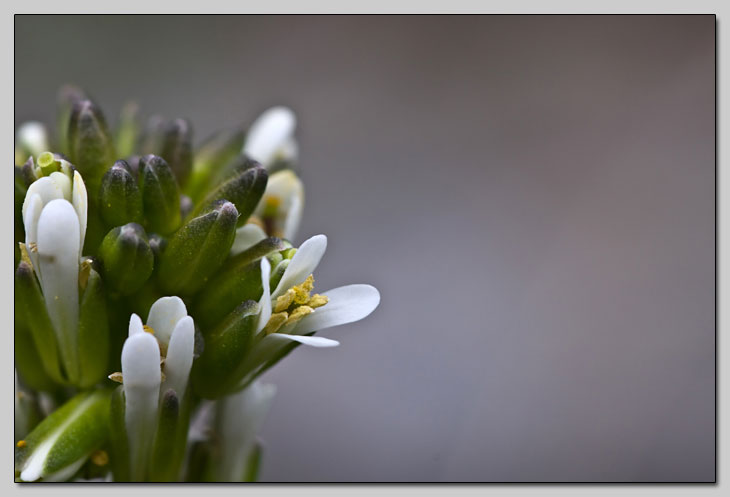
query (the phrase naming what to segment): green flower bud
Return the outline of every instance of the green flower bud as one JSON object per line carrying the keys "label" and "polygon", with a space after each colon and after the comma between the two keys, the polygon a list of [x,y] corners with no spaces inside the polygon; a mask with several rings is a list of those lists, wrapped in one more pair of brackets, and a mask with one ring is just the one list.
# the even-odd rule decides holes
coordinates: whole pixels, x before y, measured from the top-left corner
{"label": "green flower bud", "polygon": [[185,453],[189,420],[189,402],[183,402],[184,406],[180,404],[178,395],[171,389],[164,393],[161,400],[158,426],[153,447],[153,452],[150,470],[150,481],[163,482],[173,482],[178,480]]}
{"label": "green flower bud", "polygon": [[141,154],[149,154],[160,155],[164,140],[164,134],[166,121],[162,116],[156,115],[152,115],[147,121],[141,137],[139,150]]}
{"label": "green flower bud", "polygon": [[130,222],[139,223],[143,222],[142,195],[128,165],[125,161],[119,160],[106,173],[102,179],[99,197],[99,205],[102,218],[108,226],[120,226]]}
{"label": "green flower bud", "polygon": [[72,85],[66,85],[60,89],[57,99],[57,122],[58,150],[62,153],[68,155],[69,153],[68,142],[69,124],[74,105],[78,102],[89,99],[82,90]]}
{"label": "green flower bud", "polygon": [[247,161],[247,168],[232,177],[220,185],[203,200],[193,212],[194,216],[204,212],[217,201],[224,199],[234,203],[239,213],[238,225],[243,225],[254,210],[265,190],[268,176],[266,170],[259,164],[253,161]]}
{"label": "green flower bud", "polygon": [[91,387],[106,376],[109,351],[110,334],[107,317],[105,293],[100,275],[89,265],[82,267],[82,274],[80,280],[81,291],[79,313],[79,333],[78,340],[80,367],[80,376],[79,385],[83,388]]}
{"label": "green flower bud", "polygon": [[140,184],[146,221],[146,228],[150,231],[166,235],[175,231],[179,226],[181,221],[180,204],[180,197],[177,182],[171,169],[165,160],[158,156],[152,155],[146,155],[140,159],[139,165],[140,171]]}
{"label": "green flower bud", "polygon": [[238,213],[235,206],[230,202],[225,201],[217,204],[213,210],[191,220],[175,233],[160,258],[159,277],[158,281],[163,290],[174,295],[189,295],[200,289],[219,268],[228,255],[234,239]]}
{"label": "green flower bud", "polygon": [[125,104],[120,113],[119,121],[116,128],[114,136],[115,147],[117,151],[118,156],[127,157],[134,153],[138,137],[140,133],[140,126],[137,118],[139,109],[138,105],[134,102],[129,102]]}
{"label": "green flower bud", "polygon": [[113,392],[111,396],[111,401],[109,421],[109,438],[112,455],[112,469],[115,482],[121,482],[131,481],[130,470],[130,460],[129,447],[126,429],[125,418],[125,398],[123,386],[119,385]]}
{"label": "green flower bud", "polygon": [[70,478],[83,464],[91,453],[103,445],[107,437],[109,422],[109,390],[98,390],[91,392],[78,394],[40,423],[27,437],[16,444],[15,459],[15,471],[22,481],[60,481]]}
{"label": "green flower bud", "polygon": [[71,161],[77,168],[83,177],[90,195],[98,193],[101,179],[105,172],[114,162],[116,156],[113,143],[101,110],[89,100],[84,100],[75,102],[71,115],[68,134],[68,150]]}
{"label": "green flower bud", "polygon": [[[20,321],[17,312],[18,305],[16,301],[16,316],[14,324],[14,352],[15,366],[18,375],[22,378],[23,382],[35,391],[53,391],[57,389],[57,385],[46,372],[42,366],[42,360],[39,355],[34,342],[30,329]],[[16,418],[16,426],[20,420]]]}
{"label": "green flower bud", "polygon": [[195,153],[192,171],[185,188],[185,193],[195,201],[200,200],[211,185],[225,173],[230,162],[239,156],[246,134],[241,130],[217,133],[203,143]]}
{"label": "green flower bud", "polygon": [[196,320],[203,329],[210,329],[216,325],[239,304],[243,301],[251,299],[258,300],[262,292],[260,258],[286,248],[286,242],[277,238],[269,238],[262,241],[245,251],[229,259],[220,270],[205,286],[199,294],[193,306]]}
{"label": "green flower bud", "polygon": [[154,256],[145,232],[139,224],[130,223],[113,229],[104,237],[99,250],[99,257],[102,267],[103,276],[113,290],[123,295],[128,295],[140,289],[150,276],[153,270]]}
{"label": "green flower bud", "polygon": [[175,119],[165,127],[164,137],[161,155],[168,163],[173,171],[180,185],[185,185],[192,168],[192,128],[189,122],[184,119]]}
{"label": "green flower bud", "polygon": [[258,303],[249,299],[238,306],[216,327],[206,334],[204,330],[205,347],[201,356],[194,362],[191,375],[195,392],[202,397],[212,399],[220,397],[234,391],[246,371],[241,371],[240,367],[247,352],[251,347],[254,340],[259,310]]}

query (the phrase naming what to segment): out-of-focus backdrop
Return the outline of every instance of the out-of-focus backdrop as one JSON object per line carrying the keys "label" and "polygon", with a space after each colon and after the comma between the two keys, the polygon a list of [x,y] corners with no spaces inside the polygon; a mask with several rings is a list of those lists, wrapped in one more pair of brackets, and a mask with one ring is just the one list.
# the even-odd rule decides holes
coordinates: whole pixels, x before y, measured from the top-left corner
{"label": "out-of-focus backdrop", "polygon": [[311,16],[57,17],[15,16],[15,123],[34,118],[53,124],[56,90],[66,82],[87,88],[113,122],[124,100],[135,98],[146,112],[192,119],[198,142],[218,128],[249,122],[270,105],[285,104],[297,111],[306,205],[298,242],[319,232],[329,235],[329,249],[316,275],[319,290],[361,281],[376,285],[382,294],[381,306],[365,321],[323,333],[343,342],[339,349],[298,349],[264,377],[278,385],[278,394],[262,435],[267,447],[261,479],[268,481],[709,481],[715,474],[715,22],[714,16],[419,16],[371,17]]}

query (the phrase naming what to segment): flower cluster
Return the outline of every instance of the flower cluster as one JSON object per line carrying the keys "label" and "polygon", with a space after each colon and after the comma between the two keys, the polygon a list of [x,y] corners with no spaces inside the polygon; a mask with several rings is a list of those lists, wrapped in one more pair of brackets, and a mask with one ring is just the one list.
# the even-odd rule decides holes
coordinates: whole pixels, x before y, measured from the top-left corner
{"label": "flower cluster", "polygon": [[167,120],[153,115],[143,127],[136,105],[127,105],[111,129],[96,102],[76,87],[65,87],[59,94],[57,132],[52,136],[42,123],[30,122],[17,128],[15,158],[15,472],[17,481],[254,481],[263,453],[256,436],[276,391],[273,385],[262,384],[257,378],[298,346],[333,347],[339,342],[313,335],[322,329],[356,321],[369,315],[379,304],[379,292],[370,285],[350,285],[315,294],[313,273],[326,251],[327,237],[317,234],[297,246],[293,244],[304,208],[304,189],[297,173],[296,118],[289,108],[277,107],[265,111],[249,128],[220,132],[194,148],[192,125],[184,119]]}

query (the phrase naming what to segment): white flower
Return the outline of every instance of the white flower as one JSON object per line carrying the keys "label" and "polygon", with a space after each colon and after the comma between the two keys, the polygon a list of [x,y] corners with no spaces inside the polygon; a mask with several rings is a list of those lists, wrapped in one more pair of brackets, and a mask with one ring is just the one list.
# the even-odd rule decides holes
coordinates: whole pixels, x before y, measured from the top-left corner
{"label": "white flower", "polygon": [[268,237],[261,227],[252,223],[250,223],[240,227],[236,231],[234,241],[229,255],[235,255],[244,251]]}
{"label": "white flower", "polygon": [[28,121],[19,126],[16,133],[16,143],[24,152],[37,158],[43,151],[48,150],[48,134],[45,125],[36,121]]}
{"label": "white flower", "polygon": [[276,385],[255,382],[236,394],[224,397],[217,404],[216,423],[220,444],[219,459],[214,467],[216,481],[229,482],[238,482],[243,480],[247,467],[256,444],[256,436],[264,422],[276,392]]}
{"label": "white flower", "polygon": [[77,339],[79,314],[78,295],[78,281],[81,255],[87,223],[87,192],[81,175],[75,170],[71,179],[70,170],[66,163],[66,168],[40,178],[31,184],[26,194],[22,208],[22,212],[25,229],[25,249],[42,290],[47,310],[55,331],[69,379],[73,380],[78,376]]}
{"label": "white flower", "polygon": [[259,304],[261,309],[256,333],[268,333],[262,339],[259,345],[265,347],[272,342],[294,341],[316,347],[330,347],[340,345],[337,341],[321,337],[303,335],[327,328],[358,321],[369,315],[379,305],[380,297],[378,289],[366,284],[353,284],[337,288],[309,297],[313,281],[311,276],[326,251],[327,239],[325,235],[316,235],[303,243],[292,258],[275,289],[271,292],[269,282],[271,268],[267,259],[262,257],[261,266],[263,293]]}
{"label": "white flower", "polygon": [[[160,401],[166,392],[172,388],[181,404],[185,395],[194,352],[194,325],[192,317],[188,316],[183,301],[177,297],[162,297],[151,306],[146,327],[135,313],[130,317],[129,336],[124,344],[122,352],[122,379],[125,397],[125,421],[131,459],[130,474],[134,481],[142,480],[149,459],[157,422]],[[165,365],[159,367],[163,356]]]}
{"label": "white flower", "polygon": [[268,109],[257,118],[249,129],[242,152],[247,156],[261,163],[267,169],[279,160],[290,162],[296,160],[298,152],[297,143],[293,135],[296,127],[296,118],[291,109],[281,106]]}
{"label": "white flower", "polygon": [[272,174],[269,178],[266,189],[254,213],[258,218],[262,220],[267,229],[269,235],[290,240],[294,239],[300,223],[304,201],[304,189],[301,181],[292,170],[283,170]]}

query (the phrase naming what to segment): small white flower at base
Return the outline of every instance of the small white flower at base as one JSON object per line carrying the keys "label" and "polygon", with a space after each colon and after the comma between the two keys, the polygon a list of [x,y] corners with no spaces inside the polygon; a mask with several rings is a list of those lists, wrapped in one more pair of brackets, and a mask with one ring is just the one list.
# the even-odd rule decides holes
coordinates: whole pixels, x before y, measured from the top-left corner
{"label": "small white flower at base", "polygon": [[[142,480],[149,459],[157,421],[160,402],[166,391],[173,389],[181,404],[184,398],[193,361],[195,328],[192,317],[188,316],[184,303],[177,297],[162,297],[151,306],[146,327],[135,313],[130,317],[129,336],[124,344],[122,352],[122,380],[125,397],[125,420],[131,459],[130,473],[133,480]],[[159,367],[163,357],[164,365]]]}
{"label": "small white flower at base", "polygon": [[267,110],[258,117],[250,127],[247,136],[242,152],[247,156],[259,162],[268,169],[276,160],[295,161],[298,153],[298,147],[293,135],[296,127],[296,117],[291,109],[281,106],[277,106]]}

